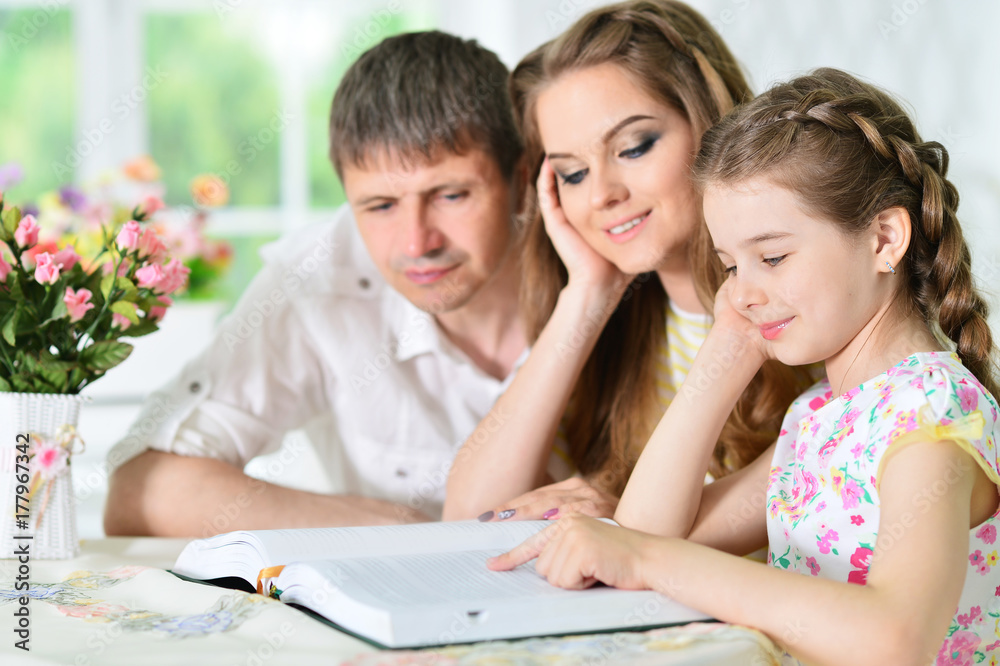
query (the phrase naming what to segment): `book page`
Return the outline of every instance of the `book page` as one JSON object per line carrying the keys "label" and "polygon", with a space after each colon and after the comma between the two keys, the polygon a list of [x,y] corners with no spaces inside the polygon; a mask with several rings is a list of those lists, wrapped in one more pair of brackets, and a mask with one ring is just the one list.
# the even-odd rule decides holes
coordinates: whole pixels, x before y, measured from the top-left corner
{"label": "book page", "polygon": [[[486,568],[486,558],[503,553],[502,549],[446,552],[359,559],[348,559],[296,564],[286,567],[276,582],[279,590],[292,585],[301,569],[312,569],[331,586],[358,601],[377,608],[402,609],[452,602],[477,602],[545,596],[565,596],[573,593],[552,586],[529,565],[507,572],[493,572]],[[308,599],[301,599],[304,604],[308,605]]]}
{"label": "book page", "polygon": [[620,590],[599,585],[585,590],[565,590],[550,585],[528,564],[503,573],[487,570],[485,560],[502,549],[391,556],[374,559],[345,559],[287,565],[276,580],[282,602],[304,605],[340,626],[389,647],[411,647],[502,638],[599,631],[690,622],[709,618],[651,591]]}
{"label": "book page", "polygon": [[194,541],[184,549],[174,566],[174,572],[200,580],[225,576],[240,576],[254,584],[258,570],[264,567],[288,564],[292,562],[361,557],[377,557],[407,553],[417,554],[457,550],[510,549],[551,523],[547,521],[518,521],[503,523],[481,523],[475,520],[416,524],[410,525],[244,531],[232,532]]}

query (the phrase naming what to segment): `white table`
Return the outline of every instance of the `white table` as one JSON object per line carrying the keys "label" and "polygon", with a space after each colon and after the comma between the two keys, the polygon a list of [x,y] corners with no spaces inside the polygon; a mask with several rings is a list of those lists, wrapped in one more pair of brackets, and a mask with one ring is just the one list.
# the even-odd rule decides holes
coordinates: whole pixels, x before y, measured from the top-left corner
{"label": "white table", "polygon": [[187,542],[182,539],[134,538],[109,538],[83,541],[81,554],[73,560],[34,560],[29,563],[32,599],[29,605],[30,653],[16,648],[16,579],[19,563],[12,559],[0,560],[0,662],[6,666],[15,664],[106,665],[206,664],[260,666],[326,664],[354,665],[511,663],[526,664],[703,664],[763,666],[780,663],[780,653],[763,635],[749,629],[721,624],[696,624],[647,632],[475,644],[432,651],[380,651],[281,603],[256,595],[182,581],[166,571]]}

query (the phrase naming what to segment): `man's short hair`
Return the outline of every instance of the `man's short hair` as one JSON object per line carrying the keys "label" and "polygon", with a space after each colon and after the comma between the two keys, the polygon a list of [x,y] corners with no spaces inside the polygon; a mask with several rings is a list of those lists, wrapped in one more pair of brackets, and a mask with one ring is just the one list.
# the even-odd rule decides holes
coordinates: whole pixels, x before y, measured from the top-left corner
{"label": "man's short hair", "polygon": [[503,176],[510,182],[523,147],[513,116],[507,85],[508,70],[495,54],[477,43],[438,31],[428,31],[403,34],[388,38],[366,52],[347,70],[334,95],[330,119],[330,158],[339,176],[345,165],[365,166],[380,148],[409,162],[432,158],[434,152],[443,147],[456,154],[473,147],[481,148],[495,159]]}

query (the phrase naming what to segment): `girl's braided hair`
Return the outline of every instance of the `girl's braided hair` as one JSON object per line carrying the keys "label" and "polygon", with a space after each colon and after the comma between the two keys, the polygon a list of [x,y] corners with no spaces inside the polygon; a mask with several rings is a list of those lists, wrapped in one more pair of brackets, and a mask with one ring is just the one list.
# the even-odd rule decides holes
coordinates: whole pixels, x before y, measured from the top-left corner
{"label": "girl's braided hair", "polygon": [[[907,210],[912,222],[911,242],[896,271],[900,278],[903,313],[916,311],[934,330],[935,324],[955,345],[960,359],[990,392],[996,395],[994,345],[987,321],[988,305],[973,283],[970,253],[956,216],[959,199],[955,186],[947,179],[948,153],[938,141],[923,142],[900,104],[885,92],[840,70],[825,68],[776,86],[735,111],[704,135],[695,165],[696,179],[702,188],[710,184],[732,185],[761,176],[795,193],[805,208],[836,223],[848,234],[864,232],[879,213],[895,206]],[[722,282],[718,266],[704,263],[696,268],[702,290],[714,290]],[[698,243],[711,243],[703,230]]]}

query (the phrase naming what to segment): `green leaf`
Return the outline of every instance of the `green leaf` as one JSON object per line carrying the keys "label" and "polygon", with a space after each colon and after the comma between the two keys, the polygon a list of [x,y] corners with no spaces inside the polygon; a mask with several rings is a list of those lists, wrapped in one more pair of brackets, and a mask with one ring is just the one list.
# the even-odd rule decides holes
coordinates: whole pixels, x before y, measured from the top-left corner
{"label": "green leaf", "polygon": [[123,292],[122,299],[133,303],[139,301],[139,294],[136,285],[129,279],[123,276],[119,276],[115,282],[115,287]]}
{"label": "green leaf", "polygon": [[4,230],[10,234],[10,238],[13,238],[13,234],[17,229],[21,219],[21,211],[16,207],[12,207],[2,213],[2,221]]}
{"label": "green leaf", "polygon": [[105,372],[116,366],[126,359],[132,351],[131,345],[113,340],[105,340],[93,344],[85,348],[81,353],[79,359],[80,363],[86,371],[92,371]]}
{"label": "green leaf", "polygon": [[0,391],[8,392],[12,391],[12,387],[8,381],[1,377],[0,378]]}
{"label": "green leaf", "polygon": [[56,303],[50,314],[48,319],[43,324],[43,325],[53,321],[59,320],[69,315],[68,310],[64,300],[61,297]]}
{"label": "green leaf", "polygon": [[36,374],[57,392],[61,393],[66,391],[68,380],[67,363],[53,360],[49,361],[42,359],[37,364]]}
{"label": "green leaf", "polygon": [[125,317],[131,324],[135,325],[139,324],[139,319],[134,304],[122,301],[112,303],[110,307],[111,311]]}
{"label": "green leaf", "polygon": [[78,367],[74,367],[70,372],[68,378],[68,392],[75,393],[79,391],[81,385],[85,380],[90,381],[94,378],[89,378],[86,372]]}
{"label": "green leaf", "polygon": [[115,279],[113,273],[110,273],[101,280],[100,287],[100,292],[104,297],[105,301],[109,299],[113,287],[115,283]]}
{"label": "green leaf", "polygon": [[39,392],[33,389],[35,389],[34,383],[32,382],[22,374],[16,374],[11,377],[11,384],[15,392]]}
{"label": "green leaf", "polygon": [[2,331],[2,337],[11,347],[16,346],[16,333],[18,320],[22,310],[22,306],[19,304],[11,315],[4,324]]}
{"label": "green leaf", "polygon": [[157,323],[147,319],[143,319],[140,324],[131,326],[121,334],[125,337],[135,338],[144,336],[159,330],[159,327]]}

